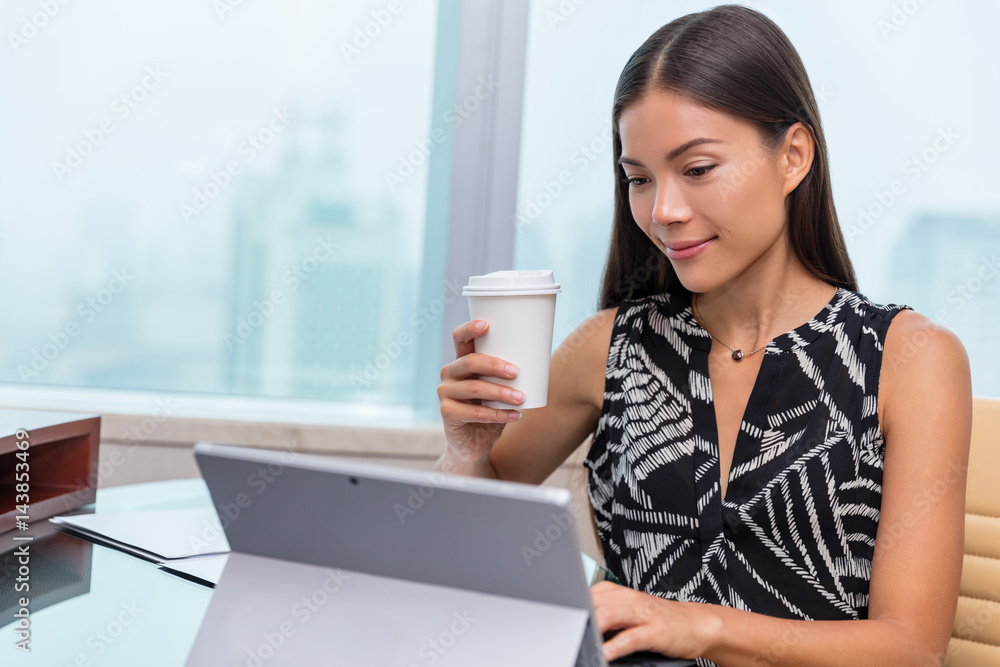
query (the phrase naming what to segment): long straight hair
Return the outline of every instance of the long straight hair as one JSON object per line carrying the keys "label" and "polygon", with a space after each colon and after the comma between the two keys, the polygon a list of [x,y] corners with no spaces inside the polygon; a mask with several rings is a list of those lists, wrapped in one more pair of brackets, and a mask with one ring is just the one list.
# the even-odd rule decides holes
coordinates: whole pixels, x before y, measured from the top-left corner
{"label": "long straight hair", "polygon": [[687,293],[666,257],[639,228],[630,211],[627,180],[622,166],[618,164],[622,149],[619,121],[623,111],[651,90],[669,90],[755,126],[765,147],[773,151],[782,142],[790,126],[800,121],[811,130],[816,147],[810,170],[788,198],[787,234],[792,251],[810,273],[830,284],[857,292],[856,279],[835,211],[825,141],[816,101],[805,68],[788,38],[773,21],[753,9],[736,5],[722,5],[703,12],[688,14],[660,28],[643,43],[625,65],[616,88],[612,115],[615,186],[613,229],[599,303],[601,309],[616,306],[625,300],[666,292]]}

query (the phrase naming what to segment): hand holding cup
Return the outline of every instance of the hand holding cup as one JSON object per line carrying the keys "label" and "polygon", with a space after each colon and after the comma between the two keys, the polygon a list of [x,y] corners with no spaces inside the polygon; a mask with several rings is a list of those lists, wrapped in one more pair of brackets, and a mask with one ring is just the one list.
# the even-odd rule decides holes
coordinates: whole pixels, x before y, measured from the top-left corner
{"label": "hand holding cup", "polygon": [[546,406],[556,293],[560,286],[554,282],[551,271],[502,271],[471,278],[463,293],[469,297],[471,320],[457,327],[453,332],[456,360],[443,367],[438,391],[448,444],[454,453],[465,461],[476,461],[487,455],[506,424],[521,418],[516,408],[527,409]]}

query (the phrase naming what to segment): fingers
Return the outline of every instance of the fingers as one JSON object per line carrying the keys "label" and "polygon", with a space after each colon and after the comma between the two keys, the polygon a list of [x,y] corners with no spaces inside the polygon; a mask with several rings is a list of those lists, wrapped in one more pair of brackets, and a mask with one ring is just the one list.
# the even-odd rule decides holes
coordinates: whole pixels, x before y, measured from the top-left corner
{"label": "fingers", "polygon": [[525,397],[523,393],[510,387],[479,379],[471,379],[462,381],[447,381],[438,386],[438,393],[441,404],[442,417],[446,420],[468,423],[512,422],[520,418],[520,413],[515,409],[499,409],[486,406],[474,401],[497,401],[515,406],[523,402]]}
{"label": "fingers", "polygon": [[499,409],[481,405],[481,401],[496,401],[514,406],[520,405],[526,399],[522,392],[504,385],[479,379],[486,376],[512,380],[518,375],[519,369],[505,360],[475,352],[473,341],[488,330],[488,323],[482,320],[473,320],[456,327],[453,333],[457,359],[441,368],[441,383],[438,388],[442,417],[453,424],[476,423],[506,423],[518,420],[522,414],[515,409]]}
{"label": "fingers", "polygon": [[441,380],[451,379],[462,379],[475,375],[480,375],[504,378],[514,378],[519,373],[516,366],[504,360],[475,352],[474,340],[485,334],[488,329],[488,323],[484,320],[473,320],[457,326],[453,332],[453,339],[456,352],[456,361],[441,368]]}
{"label": "fingers", "polygon": [[468,378],[475,375],[511,379],[517,376],[518,368],[513,364],[498,358],[483,354],[472,352],[459,357],[454,361],[441,368],[441,380],[459,380]]}
{"label": "fingers", "polygon": [[606,660],[610,662],[619,658],[652,647],[648,635],[647,626],[641,626],[623,630],[604,643],[602,649]]}
{"label": "fingers", "polygon": [[488,328],[488,323],[484,320],[473,320],[462,324],[455,328],[453,332],[453,339],[456,352],[456,358],[475,352],[474,339],[485,334]]}
{"label": "fingers", "polygon": [[603,651],[607,660],[612,661],[620,657],[642,650],[653,648],[648,633],[647,620],[637,607],[641,602],[631,589],[607,581],[598,583],[591,587],[591,591],[595,612],[594,619],[602,636],[608,633],[614,633],[603,643]]}
{"label": "fingers", "polygon": [[599,632],[603,633],[632,626],[643,622],[648,615],[648,604],[647,596],[630,588],[606,581],[602,581],[590,587],[592,601],[595,611],[595,619]]}
{"label": "fingers", "polygon": [[470,379],[465,381],[455,383],[444,393],[448,398],[459,400],[469,400],[498,401],[514,407],[524,402],[525,395],[520,391],[516,389],[485,380],[477,379]]}
{"label": "fingers", "polygon": [[497,409],[485,406],[460,402],[446,399],[442,399],[441,413],[445,422],[453,422],[458,424],[473,423],[507,423],[516,421],[521,418],[521,413],[516,410]]}

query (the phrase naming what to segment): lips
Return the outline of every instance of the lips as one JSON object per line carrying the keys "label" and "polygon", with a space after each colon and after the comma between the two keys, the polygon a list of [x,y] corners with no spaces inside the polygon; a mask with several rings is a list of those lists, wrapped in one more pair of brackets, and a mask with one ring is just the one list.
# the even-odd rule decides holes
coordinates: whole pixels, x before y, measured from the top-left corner
{"label": "lips", "polygon": [[698,255],[714,242],[717,237],[713,237],[708,239],[685,241],[677,241],[666,244],[666,253],[669,259],[676,260],[683,260],[690,259]]}

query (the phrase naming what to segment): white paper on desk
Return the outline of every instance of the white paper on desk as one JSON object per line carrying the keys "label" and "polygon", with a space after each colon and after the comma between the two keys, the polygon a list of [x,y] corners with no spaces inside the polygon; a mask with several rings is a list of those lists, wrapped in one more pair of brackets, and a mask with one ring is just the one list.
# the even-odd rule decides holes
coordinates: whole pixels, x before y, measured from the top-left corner
{"label": "white paper on desk", "polygon": [[229,554],[209,555],[168,561],[160,564],[161,569],[175,574],[179,573],[187,577],[196,579],[204,584],[213,586],[217,584],[228,560]]}
{"label": "white paper on desk", "polygon": [[210,554],[228,553],[229,547],[214,508],[128,512],[107,514],[102,513],[54,517],[49,520],[92,539],[105,542],[144,558],[159,562]]}

